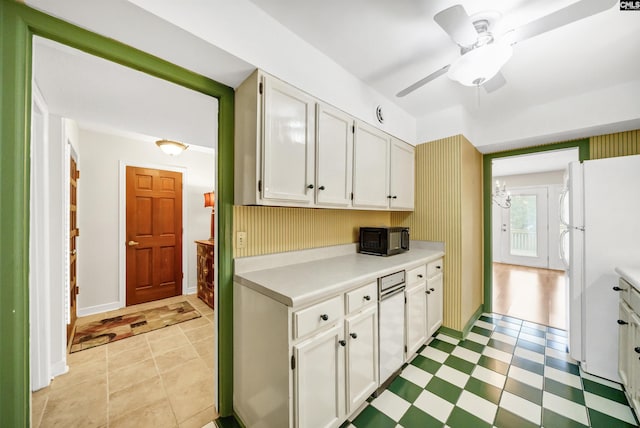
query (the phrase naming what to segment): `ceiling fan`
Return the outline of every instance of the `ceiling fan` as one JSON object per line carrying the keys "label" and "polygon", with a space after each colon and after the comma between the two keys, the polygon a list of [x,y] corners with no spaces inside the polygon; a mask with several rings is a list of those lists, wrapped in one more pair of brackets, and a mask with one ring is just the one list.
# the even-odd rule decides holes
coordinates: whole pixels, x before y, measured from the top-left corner
{"label": "ceiling fan", "polygon": [[437,13],[434,17],[435,22],[443,29],[460,48],[460,56],[452,63],[441,68],[399,92],[396,96],[403,97],[442,75],[446,73],[449,78],[467,86],[483,86],[487,92],[495,91],[504,85],[506,81],[500,70],[510,58],[513,50],[512,46],[520,42],[604,11],[614,6],[618,0],[581,0],[515,29],[510,30],[497,37],[490,30],[500,14],[496,12],[481,13],[470,17],[461,4],[452,6]]}

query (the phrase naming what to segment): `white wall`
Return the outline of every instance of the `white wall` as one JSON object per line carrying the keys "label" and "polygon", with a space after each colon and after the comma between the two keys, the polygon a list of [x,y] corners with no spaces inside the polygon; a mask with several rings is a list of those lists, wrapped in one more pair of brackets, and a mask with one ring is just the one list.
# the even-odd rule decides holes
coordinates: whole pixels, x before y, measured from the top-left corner
{"label": "white wall", "polygon": [[[303,40],[248,0],[212,1],[193,0],[177,2],[173,0],[129,0],[133,3],[203,39],[243,60],[328,103],[401,139],[416,145],[416,120],[399,107],[364,83],[317,49]],[[381,125],[375,119],[376,105],[381,105],[385,112],[385,123]],[[202,11],[199,15],[193,15],[190,3]],[[211,19],[216,16],[216,24],[211,26]]]}
{"label": "white wall", "polygon": [[121,206],[120,183],[120,161],[130,165],[148,166],[162,169],[176,167],[185,169],[183,203],[186,207],[186,214],[183,220],[184,230],[183,251],[187,256],[187,262],[184,268],[184,281],[183,292],[195,293],[197,284],[196,267],[196,252],[195,239],[209,239],[211,211],[204,207],[203,193],[214,190],[214,154],[212,150],[190,148],[177,157],[170,157],[159,150],[152,141],[147,141],[89,130],[81,129],[79,134],[81,157],[79,166],[81,177],[78,186],[78,223],[80,230],[78,241],[78,283],[80,290],[78,297],[78,311],[81,316],[117,308],[124,299],[120,294],[119,273],[119,251],[124,242],[119,242],[119,223]]}

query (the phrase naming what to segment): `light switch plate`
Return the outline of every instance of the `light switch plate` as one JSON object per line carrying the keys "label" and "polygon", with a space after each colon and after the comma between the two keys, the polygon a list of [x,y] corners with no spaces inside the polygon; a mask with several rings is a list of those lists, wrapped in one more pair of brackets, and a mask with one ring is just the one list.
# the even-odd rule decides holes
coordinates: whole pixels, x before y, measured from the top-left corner
{"label": "light switch plate", "polygon": [[245,249],[247,244],[247,233],[243,231],[238,231],[236,237],[236,248],[239,249]]}

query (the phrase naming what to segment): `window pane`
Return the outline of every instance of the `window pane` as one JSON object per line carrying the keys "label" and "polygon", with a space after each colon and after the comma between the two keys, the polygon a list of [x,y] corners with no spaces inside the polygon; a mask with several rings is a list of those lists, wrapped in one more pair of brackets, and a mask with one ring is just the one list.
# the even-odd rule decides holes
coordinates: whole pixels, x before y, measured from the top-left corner
{"label": "window pane", "polygon": [[513,195],[510,211],[510,228],[511,232],[510,241],[510,251],[511,255],[533,257],[537,257],[537,218],[536,195]]}

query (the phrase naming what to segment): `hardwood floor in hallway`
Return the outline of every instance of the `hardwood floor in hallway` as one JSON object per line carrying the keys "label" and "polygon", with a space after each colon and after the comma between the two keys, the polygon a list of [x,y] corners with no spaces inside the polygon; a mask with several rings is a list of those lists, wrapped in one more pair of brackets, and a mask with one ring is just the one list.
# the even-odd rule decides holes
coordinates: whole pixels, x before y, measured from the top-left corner
{"label": "hardwood floor in hallway", "polygon": [[498,263],[493,263],[493,309],[495,313],[506,315],[541,324],[561,329],[566,329],[566,297],[564,271],[544,269]]}

